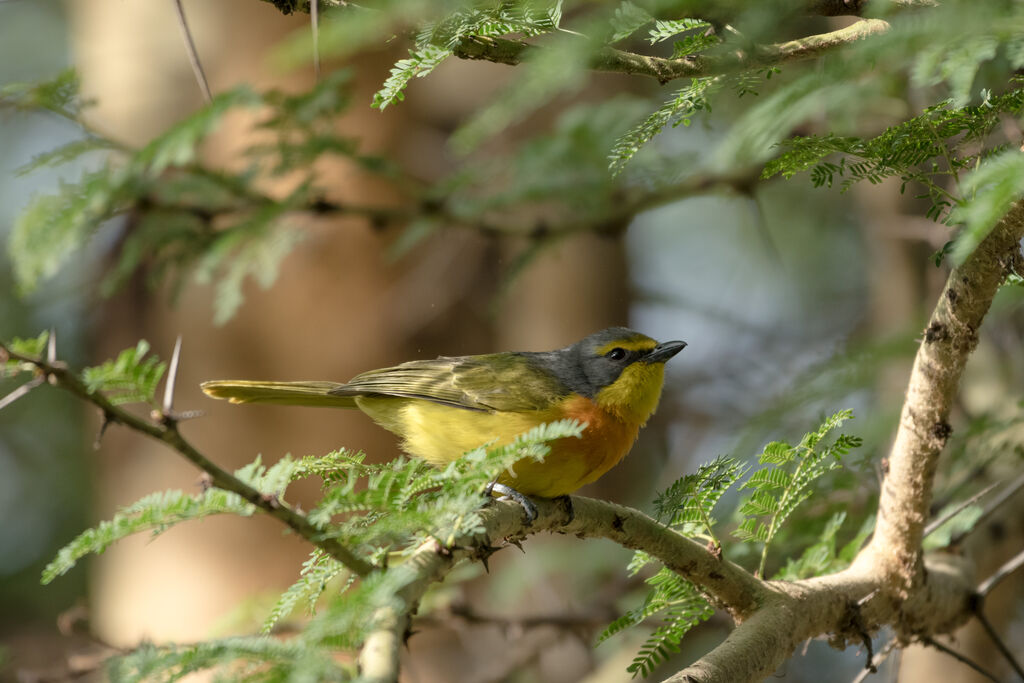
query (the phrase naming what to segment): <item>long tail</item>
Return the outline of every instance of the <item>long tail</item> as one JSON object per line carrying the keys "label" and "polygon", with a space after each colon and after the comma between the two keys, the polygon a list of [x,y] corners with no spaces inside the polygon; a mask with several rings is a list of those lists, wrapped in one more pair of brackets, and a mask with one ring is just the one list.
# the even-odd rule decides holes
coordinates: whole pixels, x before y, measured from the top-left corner
{"label": "long tail", "polygon": [[267,382],[239,380],[217,380],[202,383],[201,388],[209,396],[219,399],[226,399],[233,403],[261,403],[287,405],[356,408],[355,397],[330,395],[328,391],[344,385],[338,383],[325,381]]}

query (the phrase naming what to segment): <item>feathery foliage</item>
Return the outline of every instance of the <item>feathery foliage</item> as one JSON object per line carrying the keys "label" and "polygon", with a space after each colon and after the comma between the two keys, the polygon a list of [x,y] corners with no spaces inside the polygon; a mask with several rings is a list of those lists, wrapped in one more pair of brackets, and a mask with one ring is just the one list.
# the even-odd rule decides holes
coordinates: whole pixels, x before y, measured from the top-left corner
{"label": "feathery foliage", "polygon": [[[314,549],[308,559],[303,563],[299,579],[294,583],[281,595],[264,622],[262,629],[263,634],[270,633],[279,622],[294,612],[301,602],[306,604],[308,614],[313,614],[318,600],[333,579],[344,573],[344,567],[319,549]],[[339,595],[352,584],[355,577],[349,574],[347,583],[334,593]]]}
{"label": "feathery foliage", "polygon": [[[106,159],[73,182],[63,181],[56,193],[34,196],[16,220],[8,246],[19,288],[26,293],[58,272],[102,228],[116,218],[134,214],[138,220],[121,228],[126,232],[118,244],[115,262],[103,284],[104,294],[114,291],[139,270],[146,271],[151,286],[170,281],[172,293],[180,291],[186,275],[193,274],[202,282],[216,282],[215,319],[223,323],[240,306],[244,281],[253,276],[264,289],[275,280],[279,263],[299,240],[301,233],[286,227],[290,215],[316,205],[323,193],[316,183],[312,163],[326,154],[346,157],[370,173],[389,174],[391,167],[377,158],[358,154],[356,141],[337,134],[334,119],[349,106],[347,71],[329,75],[312,90],[291,96],[274,90],[260,94],[243,85],[215,96],[213,101],[137,150],[87,129],[86,137],[34,159],[23,172],[68,163],[88,152],[104,151]],[[244,152],[244,171],[233,173],[204,166],[197,157],[200,146],[214,133],[230,111],[259,109],[263,115],[255,126],[266,134],[267,142],[253,145]],[[35,86],[7,86],[0,94],[0,106],[44,108],[76,122],[85,105],[78,92],[75,75],[64,72],[53,81]],[[283,197],[271,196],[258,189],[259,179],[291,173],[300,168],[305,179]]]}
{"label": "feathery foliage", "polygon": [[830,444],[822,444],[824,439],[847,420],[852,418],[852,411],[844,410],[829,417],[816,431],[807,433],[796,446],[778,440],[767,444],[759,458],[759,464],[770,466],[756,470],[740,488],[753,490],[738,508],[743,518],[741,524],[731,533],[742,541],[763,544],[757,575],[763,576],[769,547],[782,526],[797,507],[812,495],[811,485],[824,474],[840,466],[839,459],[861,444],[862,440],[858,437],[841,434]]}
{"label": "feathery foliage", "polygon": [[964,226],[951,251],[954,262],[961,263],[987,235],[1013,202],[1024,196],[1020,151],[1006,149],[1006,144],[993,135],[1006,116],[1017,118],[1024,116],[1024,88],[1018,78],[1009,91],[997,96],[987,95],[982,104],[956,106],[952,98],[927,108],[922,114],[890,128],[877,137],[866,139],[833,135],[796,137],[784,143],[785,152],[765,166],[762,176],[766,178],[779,174],[787,178],[807,170],[815,187],[838,185],[843,193],[856,183],[864,181],[877,184],[890,177],[900,178],[902,192],[909,188],[919,188],[917,196],[930,202],[926,216],[936,221]]}
{"label": "feathery foliage", "polygon": [[[345,73],[327,74],[315,88],[295,95],[234,87],[138,149],[90,128],[75,72],[68,71],[45,83],[0,86],[0,108],[53,114],[82,126],[82,137],[28,161],[20,173],[76,164],[56,189],[33,198],[16,220],[8,247],[19,290],[28,292],[66,267],[91,243],[112,250],[102,290],[109,293],[138,274],[177,293],[189,277],[214,286],[216,320],[224,321],[240,306],[245,283],[272,284],[282,260],[303,236],[291,220],[297,215],[360,215],[376,226],[406,227],[394,252],[412,249],[431,233],[452,225],[529,238],[512,271],[563,235],[586,231],[617,236],[639,212],[676,198],[668,189],[705,168],[725,174],[762,166],[764,179],[807,172],[816,188],[900,178],[903,188],[928,201],[928,217],[959,228],[959,236],[938,254],[963,261],[1024,191],[1019,131],[1024,113],[1024,87],[1010,76],[1024,66],[1024,4],[1002,0],[982,4],[955,0],[912,11],[886,7],[887,31],[795,60],[774,57],[795,26],[785,2],[708,8],[710,21],[682,15],[692,7],[670,2],[582,3],[564,16],[557,0],[396,0],[377,9],[350,3],[324,16],[320,44],[325,56],[346,57],[362,47],[406,40],[409,55],[396,63],[372,102],[380,110],[402,101],[413,78],[425,77],[475,38],[507,37],[528,43],[512,80],[451,137],[461,156],[457,170],[432,186],[359,149],[359,140],[336,133],[337,118],[351,105]],[[405,458],[377,466],[347,451],[262,465],[259,459],[236,474],[284,506],[290,483],[314,476],[324,485],[307,518],[324,534],[382,568],[361,582],[316,550],[266,619],[266,632],[300,609],[313,615],[298,637],[288,640],[240,638],[169,648],[144,647],[113,665],[112,678],[177,678],[202,669],[233,680],[346,680],[357,674],[336,661],[336,650],[358,646],[367,631],[366,614],[386,604],[405,610],[400,594],[412,575],[400,562],[385,568],[385,558],[413,551],[426,538],[445,544],[480,529],[481,491],[488,482],[523,458],[543,457],[549,440],[579,436],[579,424],[559,423],[535,430],[511,446],[478,449],[441,471]],[[760,547],[760,567],[814,484],[860,441],[852,436],[829,437],[849,415],[844,411],[796,444],[770,442],[742,487],[741,522],[733,535]],[[176,524],[214,514],[252,514],[251,504],[213,488],[198,495],[172,491],[146,497],[70,542],[47,569],[47,582],[129,533],[159,533]],[[608,627],[602,639],[648,620],[662,619],[629,669],[645,676],[673,650],[688,629],[711,613],[697,589],[663,567],[649,578],[645,602]],[[654,504],[660,521],[724,553],[715,509],[752,469],[720,457],[670,486]],[[143,342],[116,359],[81,373],[86,385],[114,402],[151,401],[164,368]],[[649,83],[616,100],[605,97],[614,76],[588,87],[596,57],[624,56],[647,68],[667,57],[709,67],[705,75],[666,92]],[[331,199],[315,167],[329,155],[366,174],[394,182],[410,208],[366,207]],[[838,513],[778,575],[794,579],[836,570],[848,562],[870,529],[869,520],[843,545],[845,513]],[[232,111],[254,113],[263,140],[244,151],[238,171],[211,167],[199,153]],[[700,150],[708,165],[672,151],[673,143],[640,155],[657,137],[713,111],[717,115]],[[507,155],[502,144],[476,149],[510,130],[539,133]],[[46,336],[12,345],[27,356],[44,355]],[[31,363],[4,362],[4,376],[38,371]],[[629,572],[641,572],[653,559],[637,552]],[[268,182],[287,176],[289,190],[269,194]],[[947,527],[962,530],[975,510],[969,509]],[[941,544],[953,533],[943,528],[928,541]],[[814,18],[801,18],[800,24],[829,30]],[[574,108],[548,115],[572,97]]]}
{"label": "feathery foliage", "polygon": [[108,665],[108,673],[112,681],[145,681],[149,680],[174,681],[193,673],[209,671],[217,675],[217,680],[250,681],[263,683],[293,681],[351,681],[357,678],[354,667],[337,663],[329,650],[296,638],[288,640],[260,637],[233,637],[206,641],[188,645],[163,645],[143,644],[129,654],[111,659]]}
{"label": "feathery foliage", "polygon": [[156,388],[166,368],[166,364],[160,361],[156,356],[148,355],[149,343],[140,339],[135,348],[122,351],[117,358],[97,366],[85,368],[82,373],[82,379],[88,390],[104,392],[114,405],[135,402],[149,403],[153,401]]}
{"label": "feathery foliage", "polygon": [[182,522],[200,519],[216,514],[233,514],[250,517],[255,508],[234,493],[212,488],[199,494],[191,495],[178,490],[172,490],[150,494],[130,505],[122,508],[111,519],[83,532],[60,550],[55,558],[47,565],[42,574],[42,582],[46,584],[71,570],[80,559],[90,554],[100,554],[117,541],[134,534],[149,532],[155,537]]}
{"label": "feathery foliage", "polygon": [[[50,332],[42,332],[37,337],[27,338],[14,338],[7,343],[8,348],[17,353],[26,357],[39,358],[43,357],[49,337]],[[15,359],[6,358],[0,366],[0,377],[14,377],[22,373],[31,373],[36,371],[35,365]]]}
{"label": "feathery foliage", "polygon": [[561,16],[561,0],[549,4],[519,3],[502,1],[491,7],[475,7],[457,11],[434,22],[429,22],[418,32],[409,56],[396,62],[382,88],[374,95],[372,106],[381,109],[404,99],[404,90],[412,79],[425,77],[442,62],[452,55],[461,41],[472,36],[502,36],[512,34],[535,36],[550,32],[558,28]]}
{"label": "feathery foliage", "polygon": [[723,86],[723,77],[692,78],[690,85],[678,90],[660,107],[643,121],[617,140],[610,150],[609,157],[609,168],[614,175],[620,173],[631,159],[649,142],[667,126],[675,127],[679,125],[690,126],[693,116],[702,111],[711,112],[710,96]]}
{"label": "feathery foliage", "polygon": [[807,547],[798,558],[788,558],[786,564],[773,578],[783,580],[798,580],[835,572],[844,568],[850,564],[872,531],[875,523],[874,515],[867,517],[851,540],[839,547],[837,541],[837,536],[846,518],[846,511],[839,511],[829,518],[815,543]]}
{"label": "feathery foliage", "polygon": [[[755,489],[740,505],[739,512],[747,517],[732,534],[740,539],[764,542],[759,573],[763,574],[768,546],[796,507],[810,496],[813,482],[827,472],[838,467],[838,459],[860,444],[860,438],[840,434],[831,444],[824,442],[829,434],[853,416],[851,411],[843,410],[826,419],[815,431],[806,434],[796,447],[778,441],[768,444],[759,458],[760,465],[738,489]],[[646,676],[672,653],[679,651],[679,643],[688,630],[711,615],[713,609],[697,588],[668,568],[662,567],[645,581],[650,587],[641,605],[612,622],[599,637],[599,643],[618,633],[656,617],[663,621],[646,640],[628,670],[635,675]],[[657,496],[654,505],[656,518],[680,533],[707,541],[709,549],[720,557],[724,551],[714,528],[718,524],[713,510],[726,492],[746,476],[752,468],[732,458],[721,456],[679,479]],[[873,520],[867,520],[853,539],[837,550],[836,538],[846,514],[841,512],[829,520],[816,542],[805,549],[799,559],[791,560],[779,575],[789,578],[801,578],[841,569],[850,562],[873,527]],[[626,570],[634,576],[656,560],[644,551],[637,551]],[[760,516],[768,516],[768,522],[759,521]]]}
{"label": "feathery foliage", "polygon": [[627,611],[624,615],[607,626],[598,638],[598,644],[633,626],[640,624],[660,614],[661,623],[648,637],[627,669],[634,676],[646,677],[659,664],[672,654],[679,651],[679,644],[687,632],[695,625],[710,618],[714,610],[693,584],[664,567],[644,581],[651,588],[639,609]]}
{"label": "feathery foliage", "polygon": [[679,530],[684,535],[698,537],[713,543],[720,550],[721,544],[714,531],[716,521],[712,515],[712,511],[723,494],[745,475],[750,468],[733,459],[720,456],[711,462],[700,466],[696,473],[682,477],[657,497],[654,504],[657,519]]}

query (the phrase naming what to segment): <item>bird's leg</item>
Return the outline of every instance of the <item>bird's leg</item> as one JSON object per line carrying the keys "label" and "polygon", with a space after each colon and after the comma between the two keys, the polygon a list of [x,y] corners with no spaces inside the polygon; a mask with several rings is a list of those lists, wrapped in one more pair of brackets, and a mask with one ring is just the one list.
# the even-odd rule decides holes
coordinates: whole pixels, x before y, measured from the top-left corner
{"label": "bird's leg", "polygon": [[489,484],[485,490],[486,495],[490,495],[495,492],[501,495],[503,499],[511,499],[520,505],[523,509],[528,523],[532,523],[536,519],[538,514],[536,506],[528,497],[512,488],[494,481]]}

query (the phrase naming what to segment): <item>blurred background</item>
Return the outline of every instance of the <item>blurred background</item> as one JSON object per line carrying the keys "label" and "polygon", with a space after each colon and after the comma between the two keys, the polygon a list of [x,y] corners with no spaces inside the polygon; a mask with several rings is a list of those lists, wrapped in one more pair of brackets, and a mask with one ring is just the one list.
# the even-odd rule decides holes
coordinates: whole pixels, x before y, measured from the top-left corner
{"label": "blurred background", "polygon": [[[119,228],[114,225],[66,271],[27,298],[16,297],[8,260],[0,260],[0,337],[31,336],[56,328],[60,357],[77,366],[106,359],[144,338],[166,359],[178,334],[184,339],[177,408],[206,413],[182,428],[197,446],[225,468],[348,447],[384,460],[398,453],[394,438],[354,411],[215,404],[198,391],[200,381],[223,378],[344,380],[364,370],[432,356],[559,348],[605,326],[626,324],[660,340],[685,339],[689,347],[670,363],[662,405],[628,459],[582,493],[650,510],[656,492],[717,454],[753,458],[769,439],[796,439],[837,409],[852,408],[857,416],[846,430],[866,439],[842,475],[856,481],[840,498],[820,499],[807,514],[819,524],[838,508],[849,512],[840,539],[850,539],[871,509],[917,338],[946,274],[928,257],[950,237],[946,228],[923,221],[921,207],[890,183],[840,193],[814,190],[801,178],[677,202],[639,215],[620,235],[572,234],[545,248],[510,279],[521,243],[465,229],[444,230],[395,257],[396,233],[357,219],[309,218],[305,237],[283,262],[273,287],[245,286],[246,302],[226,324],[214,324],[211,287],[189,281],[174,304],[137,278],[112,297],[98,297],[93,283]],[[96,663],[113,648],[254,631],[279,591],[294,581],[308,549],[268,519],[214,519],[123,542],[47,587],[38,586],[41,567],[79,531],[154,490],[198,490],[198,472],[172,453],[113,426],[96,447],[98,417],[68,396],[39,389],[0,412],[0,681],[97,679]],[[595,634],[639,599],[641,583],[625,576],[630,552],[607,542],[540,536],[492,557],[490,572],[444,588],[404,654],[408,681],[623,681],[643,634],[626,634],[594,647]],[[96,106],[87,115],[92,126],[129,144],[142,144],[202,105],[170,2],[8,0],[0,3],[0,83],[41,80],[74,65]],[[363,146],[430,180],[450,173],[459,160],[447,144],[450,132],[508,83],[512,68],[452,59],[410,88],[405,102],[378,112],[368,104],[403,47],[398,46],[353,56],[355,102],[338,126],[361,136]],[[311,86],[313,71],[278,69],[268,57],[272,47],[305,25],[306,15],[284,17],[266,2],[184,3],[214,93],[242,83],[295,91]],[[50,191],[90,162],[18,176],[15,168],[82,133],[57,117],[0,110],[0,235],[4,235],[33,193]],[[958,420],[985,414],[1006,418],[1021,397],[1020,296],[1001,296],[966,376]],[[856,675],[866,654],[812,643],[777,674],[786,681],[848,681]],[[339,164],[321,169],[336,199],[366,203],[397,201],[388,187]],[[230,168],[253,135],[251,121],[234,114],[202,150],[206,162]],[[1001,586],[990,616],[1019,650],[1024,648],[1020,575]],[[699,157],[722,136],[717,128],[697,125],[668,131],[655,142],[667,153]],[[688,635],[682,651],[654,675],[667,675],[723,638],[730,623],[718,616]],[[621,91],[660,102],[658,86],[607,74],[593,79],[577,101]],[[943,491],[1020,468],[1020,455],[1001,458],[973,479],[954,448]],[[983,539],[990,567],[1021,543],[1021,519],[1011,517]],[[907,651],[899,681],[934,680],[927,654]],[[552,107],[495,144],[506,145],[558,118]],[[942,680],[970,681],[967,670],[942,659]],[[899,660],[892,660],[877,678],[894,681]],[[965,631],[957,640],[966,649],[975,636]],[[742,112],[717,112],[723,122]]]}

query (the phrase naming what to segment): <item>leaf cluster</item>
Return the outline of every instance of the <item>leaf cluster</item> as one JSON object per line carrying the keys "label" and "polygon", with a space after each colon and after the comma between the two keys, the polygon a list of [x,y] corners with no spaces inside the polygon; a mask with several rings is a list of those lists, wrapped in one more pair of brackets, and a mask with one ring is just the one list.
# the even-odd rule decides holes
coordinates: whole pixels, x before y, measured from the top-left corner
{"label": "leaf cluster", "polygon": [[[37,337],[25,338],[14,338],[5,344],[13,352],[26,357],[39,358],[44,356],[49,336],[49,332],[42,332]],[[4,358],[0,368],[0,377],[15,377],[23,373],[34,373],[37,369],[30,363],[11,358]]]}
{"label": "leaf cluster", "polygon": [[953,252],[958,263],[971,252],[1024,189],[1020,182],[1020,154],[1007,152],[1005,143],[991,143],[990,137],[1008,115],[1019,119],[1024,113],[1024,90],[1018,80],[1014,88],[998,96],[989,95],[981,105],[956,107],[952,99],[944,101],[870,139],[833,135],[795,137],[783,144],[784,152],[765,166],[762,176],[768,178],[778,174],[787,178],[807,170],[815,187],[838,185],[842,193],[863,180],[876,185],[889,177],[900,178],[902,194],[910,186],[925,189],[918,197],[930,200],[927,217],[938,221],[963,224],[966,228]]}
{"label": "leaf cluster", "polygon": [[838,511],[829,518],[816,541],[804,549],[800,556],[787,558],[786,563],[773,578],[784,580],[798,580],[836,572],[848,566],[859,551],[874,528],[875,519],[873,515],[869,515],[852,538],[840,547],[836,536],[846,520],[846,511]]}
{"label": "leaf cluster", "polygon": [[[738,510],[742,520],[731,534],[742,541],[758,542],[763,545],[758,573],[763,575],[768,549],[794,510],[811,495],[813,483],[826,473],[838,467],[840,459],[862,443],[860,438],[841,434],[829,442],[829,435],[853,415],[850,410],[842,410],[827,418],[815,431],[806,433],[796,446],[780,441],[769,443],[759,458],[760,465],[737,489],[752,491],[740,501]],[[652,669],[678,649],[680,640],[690,628],[709,617],[713,610],[698,588],[667,568],[663,567],[645,581],[650,587],[640,607],[629,610],[606,628],[599,638],[600,642],[627,629],[657,617],[662,622],[648,637],[629,669],[635,675],[648,675]],[[718,525],[713,512],[726,492],[738,484],[752,468],[732,458],[721,456],[677,480],[655,499],[656,519],[685,535],[706,540],[711,551],[721,556],[724,548],[714,528]],[[799,558],[789,560],[779,577],[794,579],[840,570],[850,562],[873,526],[873,520],[866,521],[853,539],[837,550],[836,536],[845,518],[845,513],[839,513],[828,521],[816,542],[805,549]],[[639,550],[627,570],[634,576],[655,561],[651,556]]]}
{"label": "leaf cluster", "polygon": [[[627,669],[635,677],[646,677],[660,664],[673,654],[679,652],[679,644],[689,630],[712,615],[714,611],[710,604],[693,584],[667,568],[663,567],[644,581],[651,588],[639,609],[630,610],[607,626],[598,638],[598,644],[623,631],[657,617],[661,622],[648,637]],[[652,559],[639,551],[630,566],[631,574],[635,574]]]}
{"label": "leaf cluster", "polygon": [[408,57],[398,60],[392,68],[389,76],[373,98],[372,106],[381,109],[404,100],[404,91],[413,78],[425,77],[455,52],[461,41],[472,36],[498,37],[508,35],[535,36],[551,32],[558,28],[561,18],[561,0],[549,3],[537,2],[512,2],[502,0],[496,3],[480,3],[475,6],[460,9],[436,20],[426,22],[417,33]]}
{"label": "leaf cluster", "polygon": [[85,368],[82,373],[82,380],[89,391],[103,391],[114,405],[137,402],[152,402],[155,394],[156,388],[166,368],[166,364],[160,361],[156,356],[148,355],[149,343],[140,339],[135,348],[123,350],[117,358],[97,366]]}
{"label": "leaf cluster", "polygon": [[840,458],[863,443],[859,437],[840,434],[832,443],[823,445],[823,440],[852,416],[852,411],[846,410],[835,413],[814,432],[807,433],[796,446],[780,441],[768,443],[759,457],[759,464],[768,466],[757,470],[740,488],[753,491],[738,507],[743,519],[732,535],[742,541],[763,544],[758,574],[763,576],[769,547],[782,526],[797,507],[811,496],[813,483],[828,472],[840,467]]}
{"label": "leaf cluster", "polygon": [[[142,269],[152,286],[170,280],[172,293],[179,291],[189,273],[206,282],[216,282],[215,319],[224,322],[242,302],[242,284],[252,276],[265,288],[274,281],[280,261],[296,243],[300,234],[284,225],[289,215],[316,205],[324,193],[316,184],[313,162],[326,155],[341,156],[374,173],[390,173],[390,168],[377,158],[359,154],[356,141],[336,133],[336,118],[350,103],[347,71],[332,73],[311,90],[293,95],[275,91],[258,93],[243,85],[217,95],[212,102],[136,150],[85,127],[86,137],[33,159],[21,172],[73,162],[100,149],[106,157],[74,182],[63,181],[54,193],[34,196],[15,223],[8,247],[19,288],[25,293],[56,273],[111,219],[122,218],[116,256],[101,289],[111,293]],[[256,126],[262,140],[242,153],[243,170],[235,173],[211,168],[200,162],[199,150],[230,113],[242,110],[260,112]],[[85,105],[77,91],[77,78],[69,71],[44,84],[7,86],[0,94],[0,107],[45,109],[83,125],[78,117]],[[294,189],[281,198],[259,191],[260,180],[301,171]]]}
{"label": "leaf cluster", "polygon": [[716,520],[711,513],[725,492],[746,475],[749,467],[731,458],[720,456],[713,461],[700,466],[696,473],[683,476],[657,497],[654,503],[656,518],[686,535],[701,538],[712,543],[720,550],[721,544],[714,531]]}
{"label": "leaf cluster", "polygon": [[[129,403],[153,403],[156,389],[167,367],[157,356],[149,354],[150,346],[145,340],[140,340],[135,347],[123,350],[116,358],[82,370],[79,377],[87,391],[101,393],[114,405]],[[14,354],[31,359],[44,359],[51,332],[43,332],[38,337],[25,339],[16,338],[3,344]],[[23,373],[35,373],[39,370],[33,362],[9,358],[0,367],[0,377],[14,377]]]}

